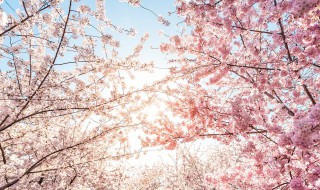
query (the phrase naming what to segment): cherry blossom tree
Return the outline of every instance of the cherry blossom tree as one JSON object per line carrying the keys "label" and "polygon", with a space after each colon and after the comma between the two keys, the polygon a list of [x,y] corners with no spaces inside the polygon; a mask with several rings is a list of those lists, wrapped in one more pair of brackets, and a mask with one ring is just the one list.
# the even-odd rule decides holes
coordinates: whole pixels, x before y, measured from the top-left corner
{"label": "cherry blossom tree", "polygon": [[[150,71],[152,64],[141,63],[137,59],[149,34],[144,35],[131,55],[120,59],[117,50],[121,44],[111,35],[111,31],[133,36],[136,30],[122,28],[113,24],[106,16],[105,1],[65,0],[20,0],[16,8],[7,1],[0,0],[0,4],[5,2],[15,13],[0,9],[0,58],[2,62],[0,74],[1,81],[0,110],[0,189],[82,189],[87,188],[102,189],[141,188],[150,189],[164,188],[199,189],[320,189],[319,145],[320,141],[320,83],[319,72],[320,0],[176,0],[177,12],[184,20],[176,25],[182,28],[182,34],[169,37],[170,42],[161,44],[160,50],[168,54],[175,53],[170,76],[150,86],[131,87],[128,83],[136,71]],[[132,181],[131,174],[126,173],[127,168],[113,162],[139,153],[128,150],[128,131],[143,126],[147,135],[143,137],[145,146],[160,146],[173,150],[181,143],[209,138],[213,138],[224,145],[226,154],[221,154],[217,157],[207,157],[212,165],[192,154],[184,153],[177,159],[174,167],[144,169],[136,181]],[[156,98],[164,100],[168,107],[156,120],[148,123],[142,109]],[[159,22],[167,26],[171,23],[140,4],[140,0],[122,0],[133,6],[138,6],[156,15]]]}
{"label": "cherry blossom tree", "polygon": [[[240,151],[233,151],[235,150],[233,146],[218,144],[213,141],[211,142],[202,143],[197,145],[193,143],[183,143],[177,146],[176,151],[172,152],[167,152],[161,155],[154,164],[148,164],[142,163],[129,167],[132,170],[136,172],[128,178],[124,178],[121,182],[123,189],[184,189],[188,190],[199,189],[229,189],[233,187],[232,184],[225,186],[217,186],[214,179],[224,173],[229,172],[234,169],[231,166],[237,163],[240,163],[239,156]],[[130,172],[128,170],[121,173],[125,176],[130,176]],[[123,166],[118,167],[123,169]]]}
{"label": "cherry blossom tree", "polygon": [[[0,9],[1,72],[0,123],[0,189],[63,189],[70,188],[79,189],[88,188],[101,189],[106,188],[114,179],[108,178],[113,172],[107,167],[106,160],[113,160],[136,154],[135,152],[123,152],[123,147],[127,145],[127,137],[129,130],[143,124],[143,119],[139,111],[146,103],[142,95],[149,87],[134,88],[126,84],[135,71],[148,71],[152,65],[138,62],[137,59],[148,36],[144,36],[131,55],[119,59],[117,49],[121,44],[110,34],[111,30],[131,36],[135,35],[134,29],[124,29],[115,25],[106,17],[105,8],[106,3],[102,0],[91,1],[73,0],[21,0],[14,14]],[[6,2],[12,8],[16,8],[10,2]]]}
{"label": "cherry blossom tree", "polygon": [[147,145],[162,145],[170,149],[174,149],[179,141],[187,142],[207,138],[213,138],[224,144],[236,143],[242,150],[241,158],[242,164],[232,166],[233,170],[218,177],[213,175],[213,181],[220,187],[239,189],[320,189],[320,181],[319,147],[320,139],[320,80],[319,76],[320,66],[320,48],[319,44],[320,28],[320,0],[269,0],[265,1],[255,0],[193,0],[189,1],[177,0],[177,6],[176,13],[185,19],[177,25],[182,28],[183,33],[170,37],[170,43],[163,43],[160,48],[163,52],[170,53],[175,52],[177,57],[172,62],[171,76],[165,80],[172,81],[161,89],[168,95],[167,104],[171,111],[167,110],[162,114],[154,128],[145,131],[152,135],[145,139]]}

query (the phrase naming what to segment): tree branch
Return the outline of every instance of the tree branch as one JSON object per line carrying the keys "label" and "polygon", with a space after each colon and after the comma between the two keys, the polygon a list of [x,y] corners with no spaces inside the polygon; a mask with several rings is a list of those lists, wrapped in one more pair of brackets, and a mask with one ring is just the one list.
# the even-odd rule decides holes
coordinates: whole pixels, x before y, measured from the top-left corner
{"label": "tree branch", "polygon": [[65,148],[60,149],[50,153],[44,156],[36,162],[23,173],[22,175],[11,182],[4,185],[5,186],[0,187],[0,190],[3,190],[13,185],[19,181],[23,177],[28,174],[37,167],[45,160],[51,156],[58,153],[68,149],[70,149],[85,143],[88,141],[84,141]]}
{"label": "tree branch", "polygon": [[67,147],[59,149],[48,154],[44,156],[40,159],[37,161],[31,166],[21,175],[14,180],[0,187],[0,190],[3,190],[9,187],[10,187],[16,183],[20,180],[25,176],[31,173],[32,173],[32,171],[43,163],[43,161],[47,160],[50,157],[60,152],[71,149],[76,147],[87,143],[96,139],[100,136],[111,131],[119,128],[119,126],[115,126],[115,127],[108,129],[94,136],[83,141]]}
{"label": "tree branch", "polygon": [[5,153],[3,148],[0,142],[0,148],[3,161],[4,164],[6,164],[6,162]]}
{"label": "tree branch", "polygon": [[308,96],[314,106],[316,103],[315,99],[313,97],[307,87],[308,86],[304,84],[302,85],[304,89],[304,90]]}
{"label": "tree branch", "polygon": [[0,126],[2,126],[8,118],[9,116],[9,114],[7,114],[5,118],[1,121]]}
{"label": "tree branch", "polygon": [[64,27],[62,35],[56,52],[52,63],[49,69],[37,88],[30,97],[29,99],[17,115],[17,117],[24,111],[32,99],[37,93],[38,91],[41,87],[49,75],[54,65],[61,47],[65,34],[68,22],[70,15],[72,3],[72,0],[70,0],[68,13],[66,21]]}
{"label": "tree branch", "polygon": [[276,93],[274,90],[273,91],[275,94],[277,98],[276,98],[269,93],[268,92],[264,92],[264,94],[268,96],[270,99],[274,99],[279,103],[283,104],[284,108],[289,112],[287,113],[291,116],[294,116],[295,115],[293,111],[292,111],[287,107]]}
{"label": "tree branch", "polygon": [[18,26],[22,24],[31,18],[35,16],[35,14],[37,14],[51,6],[50,4],[47,5],[41,8],[37,11],[36,12],[36,13],[29,16],[28,16],[22,20],[21,19],[20,23],[18,23],[12,26],[1,33],[0,32],[0,37],[4,35],[12,30]]}
{"label": "tree branch", "polygon": [[25,116],[16,120],[1,128],[0,127],[0,132],[10,127],[16,123],[17,123],[21,121],[36,115],[45,113],[50,112],[60,111],[73,110],[89,110],[89,108],[82,108],[78,107],[80,108],[61,108],[45,110],[35,112],[31,114]]}
{"label": "tree branch", "polygon": [[29,15],[27,9],[25,5],[25,3],[26,2],[22,1],[23,7],[27,15],[28,17]]}
{"label": "tree branch", "polygon": [[271,189],[273,190],[278,188],[284,185],[287,185],[289,183],[287,182],[280,184],[277,186]]}
{"label": "tree branch", "polygon": [[70,185],[74,182],[77,176],[77,173],[72,179],[69,184]]}
{"label": "tree branch", "polygon": [[285,47],[286,48],[288,57],[290,62],[294,61],[293,60],[290,53],[288,45],[286,41],[286,37],[284,31],[284,30],[281,19],[280,17],[278,20],[280,26],[281,32],[280,34],[283,40]]}
{"label": "tree branch", "polygon": [[[253,29],[249,29],[244,27],[232,25],[232,26],[230,27],[235,28],[242,30],[246,30],[252,32],[262,33],[267,34],[273,34],[273,32],[265,31],[257,30]],[[221,23],[212,22],[215,24],[221,26],[223,26],[223,24]],[[278,34],[282,35],[279,33],[278,33]]]}
{"label": "tree branch", "polygon": [[281,70],[279,69],[270,68],[264,67],[258,67],[243,65],[239,65],[231,64],[226,64],[229,66],[234,67],[238,67],[242,68],[240,67],[247,68],[255,69],[266,70]]}
{"label": "tree branch", "polygon": [[[218,134],[220,133],[216,133],[210,134],[211,133],[207,134],[201,134],[198,136],[231,136],[236,134],[234,133],[230,133],[231,132],[227,133],[222,133]],[[256,130],[258,131],[254,131],[246,132],[246,134],[254,134],[267,133],[267,131],[265,130]]]}

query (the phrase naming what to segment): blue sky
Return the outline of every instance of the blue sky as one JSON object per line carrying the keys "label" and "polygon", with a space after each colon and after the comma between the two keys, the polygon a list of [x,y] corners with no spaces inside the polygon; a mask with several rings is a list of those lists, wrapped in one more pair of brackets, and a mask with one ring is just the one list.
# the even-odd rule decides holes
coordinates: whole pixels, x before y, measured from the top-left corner
{"label": "blue sky", "polygon": [[157,21],[157,17],[150,12],[140,7],[133,7],[126,3],[122,3],[118,0],[107,0],[106,2],[107,16],[112,22],[118,26],[121,26],[125,28],[129,28],[131,27],[136,29],[137,33],[136,37],[128,37],[123,34],[117,35],[116,33],[114,37],[120,40],[121,46],[120,51],[123,55],[132,52],[132,50],[139,41],[140,37],[144,35],[147,31],[149,33],[150,37],[145,45],[145,49],[142,53],[141,60],[144,61],[156,61],[160,65],[164,65],[165,59],[163,54],[159,52],[159,50],[150,49],[151,46],[157,48],[161,42],[168,40],[167,37],[160,37],[158,34],[160,30],[163,30],[165,34],[171,35],[180,33],[175,23],[181,22],[181,18],[178,18],[174,13],[169,17],[168,12],[175,12],[174,0],[142,0],[141,5],[155,12],[156,14],[161,15],[172,23],[168,26],[163,25]]}
{"label": "blue sky", "polygon": [[[169,12],[175,12],[174,0],[142,0],[141,3],[142,6],[151,10],[158,15],[162,15],[165,19],[169,20],[171,24],[169,26],[165,26],[158,21],[156,16],[151,12],[140,7],[134,7],[126,3],[121,2],[118,0],[106,0],[106,10],[107,18],[111,20],[116,25],[125,28],[134,28],[137,32],[136,36],[132,37],[126,35],[113,32],[111,33],[116,39],[120,41],[119,56],[121,57],[132,53],[134,48],[139,42],[140,38],[147,32],[149,33],[149,40],[145,43],[144,48],[139,58],[140,61],[145,62],[153,61],[156,67],[165,68],[169,68],[171,66],[167,64],[167,60],[172,57],[172,56],[161,53],[159,49],[153,49],[155,48],[159,48],[160,44],[169,40],[169,38],[164,36],[159,36],[159,32],[162,31],[169,36],[178,34],[182,31],[175,25],[183,19],[172,13],[169,17]],[[170,71],[166,69],[155,69],[153,73],[149,73],[145,72],[136,74],[136,80],[132,81],[136,86],[137,83],[142,85],[164,77]]]}

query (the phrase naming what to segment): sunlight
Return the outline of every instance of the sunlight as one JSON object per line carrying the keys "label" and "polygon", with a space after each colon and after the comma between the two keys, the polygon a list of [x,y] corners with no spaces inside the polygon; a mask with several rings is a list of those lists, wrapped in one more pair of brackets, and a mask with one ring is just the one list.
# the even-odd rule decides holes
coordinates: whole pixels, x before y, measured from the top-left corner
{"label": "sunlight", "polygon": [[309,190],[320,189],[320,40],[320,0],[274,0],[270,1],[252,0],[33,0],[0,1],[0,190],[27,189],[71,189],[112,189],[127,190],[136,189],[165,190],[170,189],[193,190],[272,189]]}

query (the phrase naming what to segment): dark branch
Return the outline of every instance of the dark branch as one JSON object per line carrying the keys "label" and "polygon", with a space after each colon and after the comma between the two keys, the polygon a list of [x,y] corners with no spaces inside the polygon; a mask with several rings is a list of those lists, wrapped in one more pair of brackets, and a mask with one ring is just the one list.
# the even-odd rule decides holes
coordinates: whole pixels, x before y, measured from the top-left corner
{"label": "dark branch", "polygon": [[315,99],[313,97],[305,84],[303,84],[304,91],[305,91],[311,101],[314,106],[316,103]]}
{"label": "dark branch", "polygon": [[287,185],[288,183],[289,182],[284,182],[286,183],[283,183],[271,189],[274,190],[284,185]]}
{"label": "dark branch", "polygon": [[10,115],[6,115],[6,116],[2,121],[0,124],[0,126],[2,126],[8,118],[9,116]]}
{"label": "dark branch", "polygon": [[3,148],[0,142],[0,148],[3,161],[4,164],[6,164],[6,162],[5,153]]}
{"label": "dark branch", "polygon": [[295,115],[293,111],[292,111],[287,107],[276,93],[274,90],[273,91],[275,94],[277,98],[276,98],[269,93],[268,92],[264,92],[264,94],[268,96],[270,99],[274,99],[279,103],[283,104],[285,109],[287,110],[289,115],[292,116],[294,116]]}
{"label": "dark branch", "polygon": [[281,19],[280,17],[278,20],[280,26],[281,32],[280,34],[283,40],[285,47],[286,48],[288,57],[290,62],[294,61],[293,60],[291,55],[289,49],[288,45],[286,41],[286,37],[284,31],[284,30]]}
{"label": "dark branch", "polygon": [[36,12],[36,13],[29,16],[28,16],[22,20],[21,19],[20,23],[18,23],[12,26],[1,33],[0,32],[0,37],[9,32],[18,26],[22,24],[31,18],[35,16],[35,14],[37,14],[46,9],[51,6],[49,5],[47,5],[41,8],[37,11]]}
{"label": "dark branch", "polygon": [[0,131],[2,131],[21,121],[29,118],[36,115],[45,113],[58,111],[75,110],[87,110],[90,108],[82,108],[78,107],[80,108],[63,108],[53,109],[38,111],[31,114],[25,116],[16,120],[1,128],[0,127]]}
{"label": "dark branch", "polygon": [[70,185],[74,182],[77,176],[77,173],[72,179],[69,184]]}
{"label": "dark branch", "polygon": [[72,3],[72,0],[70,0],[69,8],[67,18],[65,23],[64,28],[59,44],[56,52],[52,63],[49,69],[44,77],[37,88],[30,97],[30,98],[22,108],[18,114],[17,115],[18,118],[19,116],[25,109],[41,87],[49,75],[54,65],[61,47],[65,34],[68,22],[70,15]]}
{"label": "dark branch", "polygon": [[27,15],[28,17],[29,15],[27,9],[25,5],[25,3],[26,2],[22,1],[23,7]]}
{"label": "dark branch", "polygon": [[[254,29],[249,29],[244,27],[232,25],[231,27],[234,28],[241,29],[239,30],[244,30],[252,32],[262,33],[267,34],[273,34],[273,32],[265,31],[258,30]],[[221,23],[212,22],[215,24],[221,26],[223,26],[223,24]],[[278,34],[282,35],[279,33],[278,33]]]}

